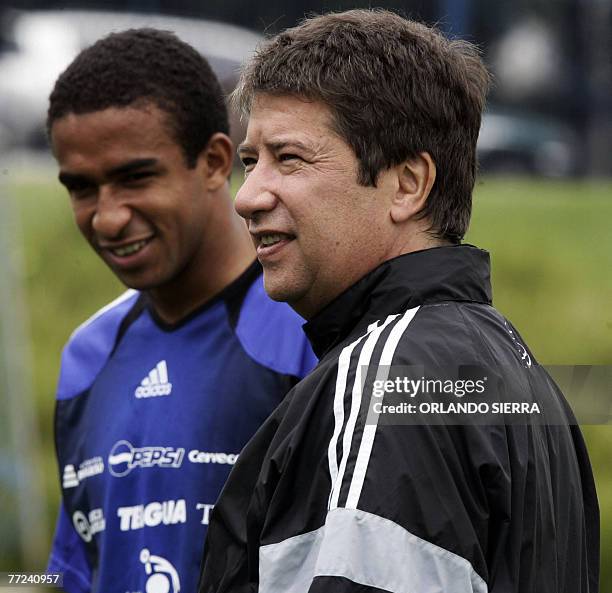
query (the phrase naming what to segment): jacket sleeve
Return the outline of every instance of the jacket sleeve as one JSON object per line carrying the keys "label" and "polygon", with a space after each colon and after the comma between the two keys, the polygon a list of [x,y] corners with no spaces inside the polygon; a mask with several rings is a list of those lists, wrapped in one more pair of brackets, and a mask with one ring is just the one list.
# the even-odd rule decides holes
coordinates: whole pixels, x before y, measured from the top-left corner
{"label": "jacket sleeve", "polygon": [[63,589],[68,593],[89,593],[91,589],[91,570],[86,554],[84,543],[76,531],[62,504],[60,508],[47,569],[48,572],[63,573]]}

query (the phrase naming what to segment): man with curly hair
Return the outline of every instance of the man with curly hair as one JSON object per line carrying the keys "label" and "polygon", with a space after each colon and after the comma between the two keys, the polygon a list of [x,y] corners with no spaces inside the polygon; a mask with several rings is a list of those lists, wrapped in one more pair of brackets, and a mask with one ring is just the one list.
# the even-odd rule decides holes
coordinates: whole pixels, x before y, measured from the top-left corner
{"label": "man with curly hair", "polygon": [[228,183],[233,157],[226,109],[220,86],[208,64],[194,49],[169,32],[141,28],[110,35],[82,52],[58,79],[49,100],[48,130],[61,181],[67,190],[77,226],[90,245],[129,290],[82,325],[73,334],[63,352],[56,411],[56,441],[63,497],[49,568],[64,573],[64,589],[69,592],[195,591],[203,542],[210,513],[223,484],[242,447],[288,391],[314,364],[314,357],[300,329],[301,319],[286,305],[272,302],[264,293],[261,274],[245,225],[234,211]]}

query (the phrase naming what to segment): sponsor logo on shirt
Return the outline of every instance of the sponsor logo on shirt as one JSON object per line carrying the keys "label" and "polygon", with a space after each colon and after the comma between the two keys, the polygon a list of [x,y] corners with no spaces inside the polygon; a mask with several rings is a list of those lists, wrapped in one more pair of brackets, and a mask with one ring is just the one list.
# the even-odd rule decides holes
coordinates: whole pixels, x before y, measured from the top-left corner
{"label": "sponsor logo on shirt", "polygon": [[188,452],[188,458],[191,463],[216,464],[225,464],[234,465],[239,455],[237,454],[218,452],[206,452],[195,449]]}
{"label": "sponsor logo on shirt", "polygon": [[100,457],[93,457],[95,458],[87,459],[79,464],[78,469],[72,464],[68,464],[64,467],[62,479],[62,485],[64,489],[68,489],[78,486],[80,482],[89,477],[103,473],[104,469],[104,460]]}
{"label": "sponsor logo on shirt", "polygon": [[165,360],[160,360],[152,370],[150,370],[147,376],[143,378],[140,384],[136,389],[134,394],[136,398],[146,398],[162,396],[166,396],[170,394],[172,390],[172,383],[169,382],[167,364]]}
{"label": "sponsor logo on shirt", "polygon": [[75,529],[82,539],[86,542],[90,542],[95,534],[105,530],[106,524],[103,514],[103,510],[100,508],[90,510],[87,516],[81,511],[77,511],[73,514],[72,518]]}
{"label": "sponsor logo on shirt", "polygon": [[140,561],[143,563],[147,579],[145,586],[146,593],[179,593],[181,589],[179,576],[177,571],[171,563],[163,557],[151,554],[148,548],[143,548],[140,553]]}
{"label": "sponsor logo on shirt", "polygon": [[120,519],[120,531],[126,531],[138,530],[146,527],[155,527],[159,525],[173,525],[186,522],[187,518],[186,513],[186,502],[183,498],[178,500],[170,500],[158,502],[154,501],[144,505],[140,505],[121,507],[117,508],[117,515]]}
{"label": "sponsor logo on shirt", "polygon": [[126,440],[119,440],[113,447],[108,457],[108,464],[110,473],[116,477],[121,477],[127,475],[130,471],[136,467],[148,468],[152,467],[169,468],[177,468],[181,466],[185,452],[185,448],[179,448],[152,446],[138,448],[134,447]]}

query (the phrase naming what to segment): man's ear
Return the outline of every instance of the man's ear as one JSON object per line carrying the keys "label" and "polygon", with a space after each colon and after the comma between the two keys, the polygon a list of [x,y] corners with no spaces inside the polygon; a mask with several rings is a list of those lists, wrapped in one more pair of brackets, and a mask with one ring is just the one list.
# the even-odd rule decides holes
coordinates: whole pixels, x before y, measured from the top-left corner
{"label": "man's ear", "polygon": [[391,206],[391,217],[394,222],[401,223],[411,219],[424,208],[428,197],[434,184],[436,176],[436,166],[428,152],[422,152],[397,166],[398,180],[397,191]]}
{"label": "man's ear", "polygon": [[212,135],[207,145],[198,158],[200,165],[203,165],[203,170],[205,174],[205,181],[208,191],[214,191],[218,189],[227,182],[232,169],[234,153],[233,144],[229,137],[223,133],[219,132]]}

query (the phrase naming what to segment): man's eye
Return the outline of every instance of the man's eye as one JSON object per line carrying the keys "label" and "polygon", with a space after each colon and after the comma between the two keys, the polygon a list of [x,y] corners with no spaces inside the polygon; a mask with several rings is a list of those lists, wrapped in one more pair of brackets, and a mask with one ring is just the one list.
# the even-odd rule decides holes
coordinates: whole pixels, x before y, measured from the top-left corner
{"label": "man's eye", "polygon": [[279,161],[284,162],[296,160],[302,160],[300,159],[302,158],[295,154],[291,153],[284,153],[279,156]]}
{"label": "man's eye", "polygon": [[79,200],[84,199],[92,195],[97,190],[94,184],[83,182],[76,182],[70,184],[66,186],[67,191],[72,199]]}
{"label": "man's eye", "polygon": [[147,171],[143,171],[141,172],[136,172],[125,175],[122,179],[123,182],[129,184],[133,183],[137,183],[153,176],[153,172]]}
{"label": "man's eye", "polygon": [[255,165],[257,162],[255,158],[251,157],[241,157],[241,161],[245,170],[245,172],[249,172]]}

